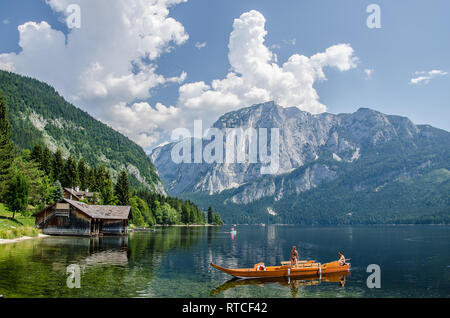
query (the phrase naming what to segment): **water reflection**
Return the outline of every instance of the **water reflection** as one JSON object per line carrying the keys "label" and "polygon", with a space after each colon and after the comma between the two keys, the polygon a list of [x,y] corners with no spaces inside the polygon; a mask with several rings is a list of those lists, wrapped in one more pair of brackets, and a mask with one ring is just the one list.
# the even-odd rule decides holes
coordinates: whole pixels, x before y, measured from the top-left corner
{"label": "water reflection", "polygon": [[[145,231],[129,233],[128,237],[101,237],[93,239],[77,237],[51,237],[0,245],[0,293],[7,297],[201,297],[246,297],[250,298],[285,297],[448,297],[450,293],[450,278],[448,268],[450,261],[450,227],[426,227],[422,226],[406,227],[338,227],[268,226],[233,226],[239,234],[230,240],[230,226],[222,227],[161,227],[152,232]],[[259,262],[277,264],[288,259],[292,245],[296,245],[302,258],[326,262],[335,259],[337,249],[353,259],[351,277],[331,276],[280,280],[272,281],[251,280],[245,281],[232,280],[224,284],[229,278],[226,274],[215,270],[208,265],[211,261],[230,268],[245,268]],[[381,289],[370,289],[366,287],[367,264],[379,264],[383,270]],[[81,288],[68,288],[66,267],[75,263],[83,269],[81,275]]]}
{"label": "water reflection", "polygon": [[212,290],[211,289],[210,296],[214,297],[219,294],[228,290],[242,286],[256,285],[260,287],[267,285],[278,283],[279,285],[290,289],[292,298],[297,298],[299,287],[304,286],[315,286],[324,282],[333,283],[338,283],[339,287],[344,287],[346,282],[346,277],[351,274],[347,271],[342,273],[332,273],[320,277],[316,275],[307,277],[278,277],[266,278],[244,279],[233,278]]}
{"label": "water reflection", "polygon": [[125,266],[128,264],[127,247],[128,241],[128,237],[99,237],[90,239],[90,255],[79,261],[84,265],[87,266],[100,266],[104,265],[121,266]]}

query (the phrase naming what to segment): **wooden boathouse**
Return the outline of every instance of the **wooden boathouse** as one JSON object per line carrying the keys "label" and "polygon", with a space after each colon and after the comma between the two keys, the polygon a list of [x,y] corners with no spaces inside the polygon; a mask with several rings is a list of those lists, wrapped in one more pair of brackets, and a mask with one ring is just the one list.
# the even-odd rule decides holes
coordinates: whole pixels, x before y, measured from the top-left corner
{"label": "wooden boathouse", "polygon": [[34,214],[35,218],[35,226],[42,229],[44,234],[57,235],[94,236],[99,235],[124,235],[128,233],[128,221],[133,218],[130,206],[118,206],[92,205],[77,201],[64,198],[59,202],[47,207],[40,211]]}

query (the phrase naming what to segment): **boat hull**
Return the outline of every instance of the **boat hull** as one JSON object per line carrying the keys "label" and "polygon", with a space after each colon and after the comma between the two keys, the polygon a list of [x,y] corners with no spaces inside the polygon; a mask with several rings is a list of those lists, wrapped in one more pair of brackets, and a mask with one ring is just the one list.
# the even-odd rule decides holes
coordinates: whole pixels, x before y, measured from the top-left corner
{"label": "boat hull", "polygon": [[296,267],[292,267],[288,265],[272,266],[264,267],[264,269],[249,268],[233,269],[225,268],[211,262],[210,265],[216,269],[238,278],[257,278],[280,277],[300,277],[317,275],[318,276],[331,273],[347,272],[350,271],[350,264],[340,265],[337,261],[324,264],[315,263],[310,265]]}

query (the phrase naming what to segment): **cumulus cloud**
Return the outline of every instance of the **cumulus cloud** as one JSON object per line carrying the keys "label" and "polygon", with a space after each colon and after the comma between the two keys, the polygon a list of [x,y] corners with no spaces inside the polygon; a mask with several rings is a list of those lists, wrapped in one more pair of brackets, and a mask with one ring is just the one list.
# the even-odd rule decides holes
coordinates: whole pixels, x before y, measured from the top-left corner
{"label": "cumulus cloud", "polygon": [[410,80],[410,84],[421,84],[419,83],[427,84],[431,81],[430,80],[436,77],[441,76],[447,75],[447,72],[440,70],[434,70],[427,72],[422,71],[418,72],[415,72],[416,77],[414,77]]}
{"label": "cumulus cloud", "polygon": [[[326,79],[324,68],[333,67],[341,71],[347,71],[356,67],[357,59],[354,55],[353,48],[348,44],[339,44],[331,46],[324,51],[309,57],[295,53],[282,66],[278,65],[276,56],[264,43],[267,32],[265,28],[265,18],[260,12],[253,10],[243,13],[239,18],[234,20],[233,27],[229,40],[229,50],[228,57],[231,68],[225,78],[214,80],[209,84],[202,81],[184,84],[179,89],[179,95],[176,106],[169,106],[159,105],[159,109],[154,109],[147,104],[139,104],[139,107],[128,107],[124,110],[125,105],[118,105],[115,110],[118,114],[123,111],[130,112],[129,116],[113,116],[119,121],[116,125],[130,126],[126,122],[127,118],[133,119],[134,126],[141,126],[149,121],[156,122],[159,128],[163,127],[167,130],[176,127],[192,128],[195,119],[203,119],[204,128],[208,127],[221,115],[230,111],[257,103],[273,100],[283,106],[295,106],[303,110],[313,113],[318,113],[326,111],[326,106],[320,103],[318,94],[313,86],[315,82]],[[159,117],[155,120],[158,113]]]}
{"label": "cumulus cloud", "polygon": [[294,54],[281,66],[276,63],[276,56],[264,43],[267,32],[265,28],[265,17],[259,12],[254,10],[242,14],[239,18],[235,19],[229,41],[229,51],[228,58],[232,69],[225,78],[215,80],[209,85],[202,82],[186,84],[180,88],[179,106],[188,109],[204,109],[217,111],[218,114],[238,108],[256,103],[273,100],[284,106],[296,106],[303,110],[315,113],[326,111],[326,106],[319,102],[319,97],[313,86],[316,81],[326,79],[324,72],[324,67],[334,67],[341,71],[346,71],[356,66],[356,60],[351,46],[347,44],[340,44],[329,47],[324,52],[308,57],[298,54]]}
{"label": "cumulus cloud", "polygon": [[[157,73],[157,59],[163,54],[170,51],[176,45],[181,45],[189,39],[182,24],[169,16],[169,7],[187,0],[45,0],[63,22],[69,13],[65,11],[71,3],[79,5],[81,12],[81,28],[70,29],[68,35],[51,27],[46,21],[37,22],[29,21],[18,27],[20,52],[0,54],[0,68],[37,78],[51,84],[68,100],[106,122],[110,121],[110,109],[116,105],[125,105],[138,100],[144,100],[150,97],[149,89],[168,83],[182,83],[186,77],[186,73],[177,74],[170,78]],[[129,131],[132,138],[136,137],[130,128],[114,127],[123,131]]]}

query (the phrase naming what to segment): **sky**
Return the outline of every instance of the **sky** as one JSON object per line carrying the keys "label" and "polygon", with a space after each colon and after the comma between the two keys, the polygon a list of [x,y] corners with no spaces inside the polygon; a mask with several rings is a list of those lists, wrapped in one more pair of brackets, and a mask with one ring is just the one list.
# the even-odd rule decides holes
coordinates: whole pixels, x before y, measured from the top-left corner
{"label": "sky", "polygon": [[201,119],[205,129],[225,113],[257,103],[273,100],[283,107],[294,106],[313,113],[350,113],[361,107],[368,107],[384,113],[409,117],[413,122],[450,130],[450,2],[444,0],[426,1],[422,0],[374,1],[351,0],[345,1],[322,0],[314,1],[286,0],[67,0],[0,0],[0,68],[39,79],[53,86],[68,101],[126,135],[149,152],[157,145],[170,140],[172,130],[182,127],[192,129],[194,120]]}

